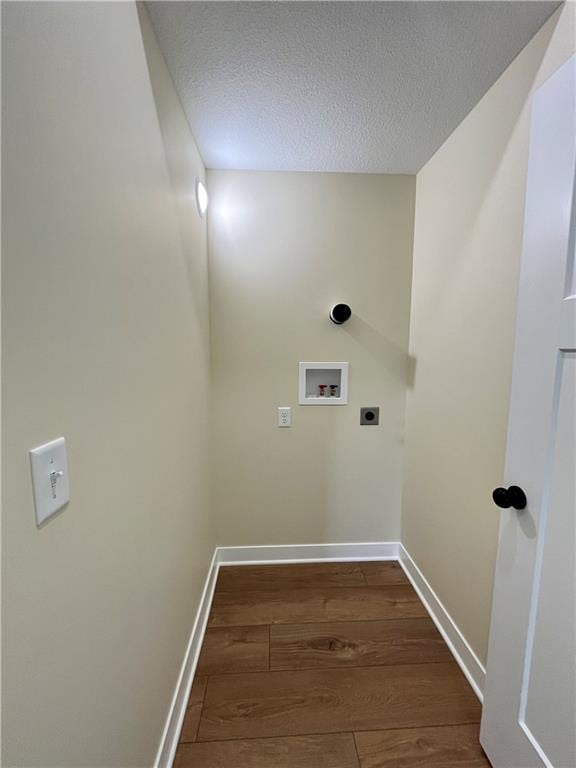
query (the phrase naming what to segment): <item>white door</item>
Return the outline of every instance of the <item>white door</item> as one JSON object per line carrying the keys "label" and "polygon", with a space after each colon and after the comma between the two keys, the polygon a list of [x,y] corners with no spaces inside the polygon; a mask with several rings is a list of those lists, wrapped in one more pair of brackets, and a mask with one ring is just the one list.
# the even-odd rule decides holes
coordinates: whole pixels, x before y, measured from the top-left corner
{"label": "white door", "polygon": [[[536,92],[533,102],[524,235],[504,487],[519,486],[526,492],[527,506],[523,511],[511,507],[502,511],[484,705],[480,740],[495,768],[576,768],[576,674],[575,615],[576,405],[576,291],[574,260],[576,226],[575,163],[576,58],[572,58]],[[513,494],[500,491],[497,501],[522,507]]]}

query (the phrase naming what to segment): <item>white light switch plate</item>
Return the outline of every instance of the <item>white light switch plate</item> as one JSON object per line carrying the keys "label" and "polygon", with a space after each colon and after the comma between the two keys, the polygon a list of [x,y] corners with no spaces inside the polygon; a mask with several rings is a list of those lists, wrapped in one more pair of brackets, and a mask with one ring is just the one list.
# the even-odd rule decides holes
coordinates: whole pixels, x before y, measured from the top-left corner
{"label": "white light switch plate", "polygon": [[58,439],[32,449],[30,455],[36,517],[38,527],[70,501],[69,482],[65,438]]}

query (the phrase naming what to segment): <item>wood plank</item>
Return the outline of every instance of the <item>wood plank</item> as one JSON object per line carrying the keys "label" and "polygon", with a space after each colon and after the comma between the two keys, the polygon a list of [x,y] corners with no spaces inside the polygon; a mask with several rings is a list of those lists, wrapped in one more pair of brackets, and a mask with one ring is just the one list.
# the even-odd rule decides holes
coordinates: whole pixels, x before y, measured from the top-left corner
{"label": "wood plank", "polygon": [[261,671],[266,671],[269,667],[269,628],[265,626],[251,626],[247,627],[215,628],[208,629],[205,635],[198,666],[197,674],[204,675]]}
{"label": "wood plank", "polygon": [[207,686],[208,678],[198,676],[194,679],[188,703],[180,736],[180,741],[195,741],[197,736],[199,724]]}
{"label": "wood plank", "polygon": [[409,581],[403,569],[397,561],[387,561],[385,562],[372,562],[362,563],[360,567],[368,585],[379,586],[397,584],[408,584]]}
{"label": "wood plank", "polygon": [[275,670],[386,665],[452,661],[452,657],[443,639],[430,618],[379,621],[271,626],[270,669]]}
{"label": "wood plank", "polygon": [[283,623],[307,623],[373,620],[426,617],[427,613],[410,584],[380,587],[372,586],[321,588],[267,591],[252,591],[241,593],[217,593],[214,598],[208,626],[241,626]]}
{"label": "wood plank", "polygon": [[473,725],[449,726],[430,728],[407,729],[357,733],[355,737],[362,768],[491,768],[479,742],[479,726]]}
{"label": "wood plank", "polygon": [[198,741],[370,730],[479,722],[480,705],[457,664],[447,663],[343,669],[272,672],[218,676],[209,679],[199,730]]}
{"label": "wood plank", "polygon": [[354,741],[352,734],[331,734],[333,735],[303,736],[282,738],[210,742],[180,745],[177,752],[174,768],[230,768],[234,766],[241,768],[359,768]]}
{"label": "wood plank", "polygon": [[291,589],[315,587],[354,586],[364,586],[366,583],[360,565],[353,563],[310,563],[306,564],[255,566],[225,566],[220,569],[216,588],[216,592],[242,592],[248,590],[258,590]]}

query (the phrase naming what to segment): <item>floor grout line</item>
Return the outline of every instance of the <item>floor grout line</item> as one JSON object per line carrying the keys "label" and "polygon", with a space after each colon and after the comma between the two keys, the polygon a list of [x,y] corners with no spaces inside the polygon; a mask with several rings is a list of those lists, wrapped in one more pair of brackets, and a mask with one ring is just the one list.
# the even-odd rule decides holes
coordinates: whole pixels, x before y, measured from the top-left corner
{"label": "floor grout line", "polygon": [[229,629],[247,627],[256,627],[271,626],[290,627],[327,624],[367,623],[395,621],[420,620],[425,619],[432,620],[427,612],[426,615],[395,617],[384,617],[376,619],[362,619],[355,621],[349,619],[345,620],[320,620],[316,619],[312,621],[284,622],[276,621],[247,625],[246,624],[220,625],[209,627],[207,629]]}
{"label": "floor grout line", "polygon": [[242,624],[211,627],[206,631],[217,630],[240,629],[247,629],[270,626],[286,628],[294,628],[302,626],[322,625],[331,624],[337,625],[356,624],[399,621],[424,621],[434,624],[427,612],[426,615],[395,617],[372,619],[363,619],[355,620],[347,619],[321,620],[289,622],[272,622],[256,624]]}
{"label": "floor grout line", "polygon": [[[195,734],[195,737],[192,743],[198,742],[198,738],[205,704],[207,696],[208,686],[210,679],[211,675],[201,675],[206,678],[206,684],[204,688],[204,693],[201,704],[200,708],[200,712],[198,718],[198,722]],[[181,742],[184,743],[189,743],[187,742]]]}
{"label": "floor grout line", "polygon": [[290,667],[278,668],[268,667],[268,669],[256,670],[241,670],[237,672],[232,671],[228,672],[211,672],[210,677],[229,677],[235,675],[247,675],[266,674],[280,672],[291,672],[336,671],[358,669],[368,669],[394,667],[419,666],[441,664],[457,664],[451,655],[450,658],[444,660],[424,661],[410,661],[394,662],[378,664],[352,664],[341,666]]}
{"label": "floor grout line", "polygon": [[320,736],[326,736],[353,733],[351,734],[372,733],[394,731],[421,730],[427,728],[431,729],[466,726],[480,726],[480,720],[473,721],[464,721],[424,725],[416,725],[370,728],[353,728],[346,730],[328,731],[300,732],[277,734],[276,733],[263,736],[238,736],[226,738],[215,738],[199,740],[192,742],[182,742],[186,744],[205,744],[225,742],[248,741],[260,741],[270,739],[295,738],[299,737]]}
{"label": "floor grout line", "polygon": [[228,596],[239,596],[247,594],[263,594],[269,596],[277,593],[288,592],[315,592],[327,589],[345,589],[356,590],[369,588],[374,589],[385,589],[401,587],[412,587],[410,582],[407,578],[406,581],[392,583],[388,584],[371,584],[367,582],[359,584],[343,584],[339,585],[335,584],[316,586],[282,586],[266,589],[251,588],[245,589],[237,588],[229,590],[215,590],[214,597],[225,595]]}
{"label": "floor grout line", "polygon": [[354,747],[356,754],[358,766],[358,768],[362,768],[362,766],[356,738],[356,736],[355,732],[352,732],[352,736]]}
{"label": "floor grout line", "polygon": [[[253,742],[264,741],[272,739],[294,739],[299,738],[332,736],[347,735],[354,736],[354,731],[349,730],[344,731],[322,732],[304,733],[276,736],[263,736],[237,737],[225,739],[212,739],[200,741],[193,741],[182,742],[183,745],[208,744],[212,744],[225,742],[228,743],[240,741],[248,741]],[[360,733],[364,731],[356,731]],[[471,725],[468,723],[465,725]]]}

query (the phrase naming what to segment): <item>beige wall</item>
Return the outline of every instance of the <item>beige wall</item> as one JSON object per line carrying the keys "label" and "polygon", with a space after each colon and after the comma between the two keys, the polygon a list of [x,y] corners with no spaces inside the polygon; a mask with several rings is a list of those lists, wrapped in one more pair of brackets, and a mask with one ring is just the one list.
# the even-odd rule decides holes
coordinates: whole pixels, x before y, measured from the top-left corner
{"label": "beige wall", "polygon": [[[4,395],[3,766],[75,767],[84,766],[149,766],[153,762],[214,544],[207,505],[206,446],[209,374],[205,227],[194,208],[194,178],[204,172],[153,39],[147,33],[159,124],[135,7],[132,3],[14,3],[3,5],[3,383]],[[27,450],[62,434],[67,438],[72,498],[69,507],[39,530],[35,524]]]}
{"label": "beige wall", "polygon": [[410,352],[415,358],[415,386],[407,398],[406,453],[402,532],[403,542],[481,659],[485,661],[499,518],[490,491],[502,481],[515,320],[517,280],[521,248],[528,145],[530,96],[535,88],[567,59],[574,48],[574,6],[554,15],[418,175],[417,182],[413,290],[411,315]]}
{"label": "beige wall", "polygon": [[[414,177],[401,176],[209,171],[208,179],[211,201],[209,223],[214,392],[214,510],[218,519],[219,544],[299,543],[395,540],[399,534],[404,412],[406,384],[414,197]],[[348,361],[350,365],[350,399],[347,407],[297,406],[297,374],[299,361]],[[328,308],[338,300],[351,304],[355,316],[344,327],[336,327],[328,320]],[[359,408],[364,405],[381,406],[381,426],[359,427]],[[277,406],[293,406],[293,428],[283,430],[276,427]]]}

